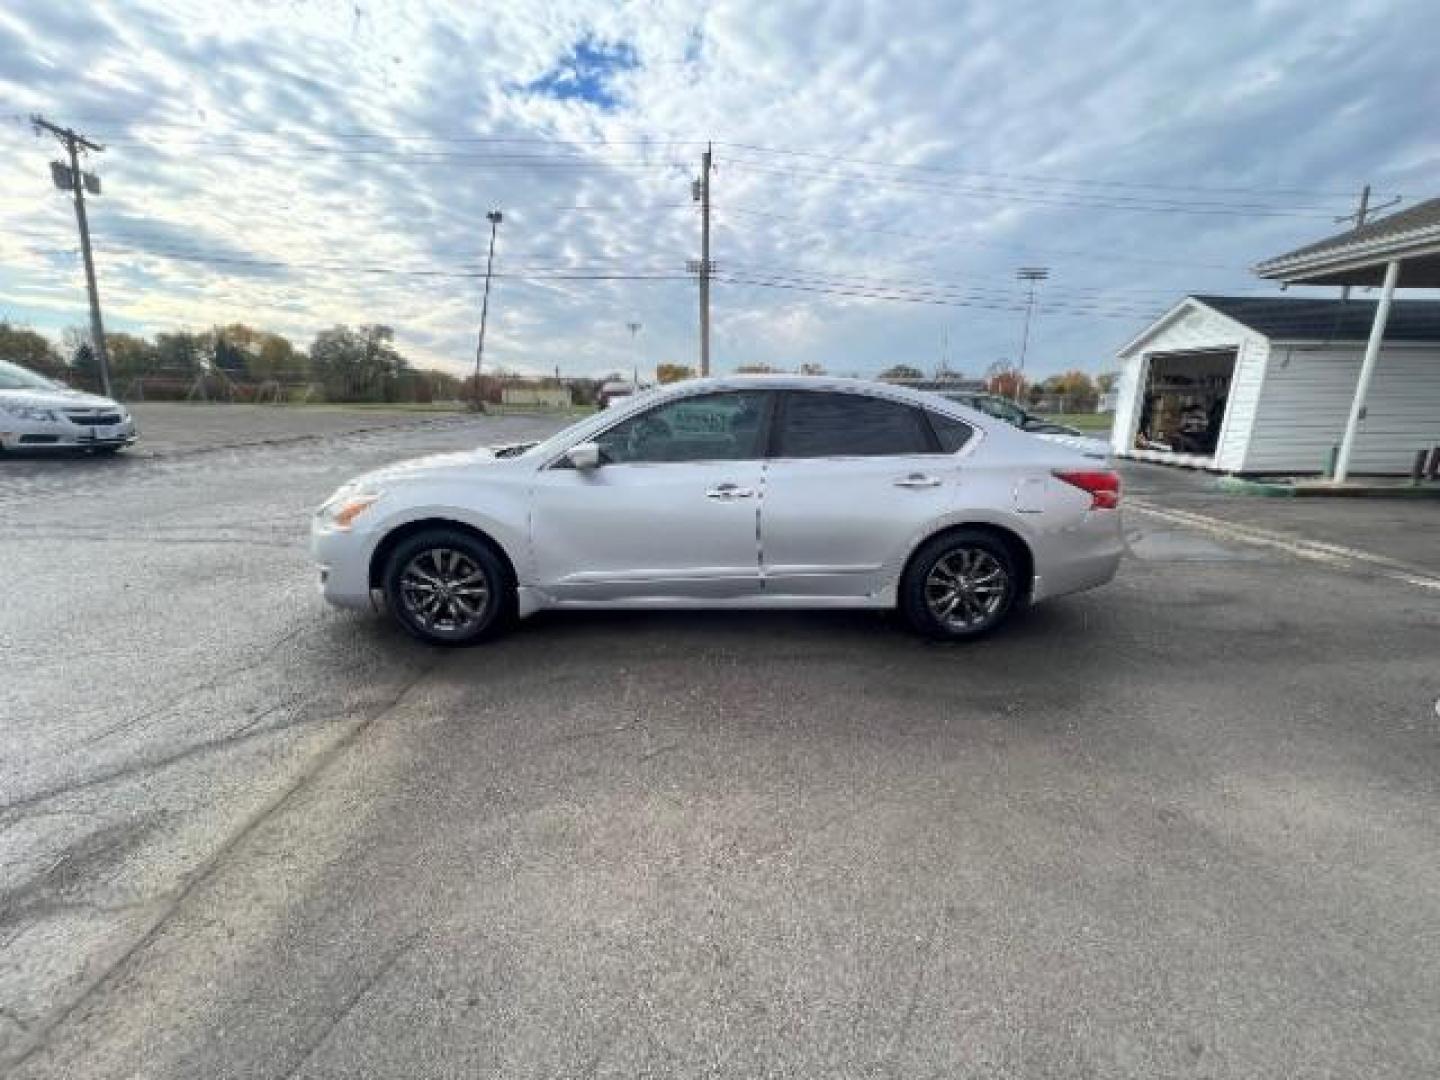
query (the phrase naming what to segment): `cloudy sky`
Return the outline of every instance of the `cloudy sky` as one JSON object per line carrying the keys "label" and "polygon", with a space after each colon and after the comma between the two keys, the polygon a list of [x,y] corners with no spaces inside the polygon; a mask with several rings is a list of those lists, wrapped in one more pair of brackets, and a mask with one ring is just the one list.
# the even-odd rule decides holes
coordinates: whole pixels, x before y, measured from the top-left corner
{"label": "cloudy sky", "polygon": [[1019,352],[1025,298],[1013,278],[1020,265],[1051,269],[1036,306],[1027,370],[1104,369],[1113,349],[1184,292],[1268,292],[1245,267],[1330,232],[1369,181],[1379,201],[1440,195],[1440,82],[1433,67],[1440,12],[1436,1],[1209,3],[1102,0],[1041,3],[880,0],[439,4],[410,0],[228,0],[224,3],[10,0],[0,12],[0,316],[55,334],[86,319],[73,211],[47,174],[58,146],[29,127],[36,111],[106,144],[89,162],[105,185],[91,212],[108,327],[147,333],[241,321],[308,342],[316,330],[339,322],[388,322],[413,361],[457,368],[472,362],[490,207],[503,209],[486,360],[513,369],[588,374],[695,358],[698,215],[690,196],[704,142],[714,140],[714,357],[717,372],[751,361],[870,374],[897,362],[976,373]]}

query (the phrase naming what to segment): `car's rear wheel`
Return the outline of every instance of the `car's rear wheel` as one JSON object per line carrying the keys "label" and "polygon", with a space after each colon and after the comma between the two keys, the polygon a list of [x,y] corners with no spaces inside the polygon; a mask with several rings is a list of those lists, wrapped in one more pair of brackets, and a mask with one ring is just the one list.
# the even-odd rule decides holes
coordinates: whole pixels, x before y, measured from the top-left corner
{"label": "car's rear wheel", "polygon": [[410,634],[429,643],[448,646],[471,645],[503,629],[513,608],[513,589],[501,560],[485,542],[465,532],[451,529],[432,529],[407,538],[397,545],[386,562],[382,580],[387,606],[393,618]]}
{"label": "car's rear wheel", "polygon": [[1020,587],[1014,555],[999,537],[981,530],[959,529],[939,536],[926,543],[911,561],[901,583],[899,602],[904,616],[918,632],[939,640],[971,640],[989,633],[1003,623],[1014,609]]}

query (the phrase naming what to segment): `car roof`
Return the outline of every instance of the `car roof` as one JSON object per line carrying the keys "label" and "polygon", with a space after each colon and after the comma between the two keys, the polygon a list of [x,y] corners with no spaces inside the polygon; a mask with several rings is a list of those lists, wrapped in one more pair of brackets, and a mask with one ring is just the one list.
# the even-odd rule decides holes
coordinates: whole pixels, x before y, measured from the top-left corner
{"label": "car roof", "polygon": [[[658,392],[665,395],[741,389],[790,389],[812,391],[856,392],[902,400],[924,407],[933,407],[947,401],[939,392],[917,390],[891,383],[874,380],[833,376],[816,376],[778,373],[717,376],[687,380],[666,385]],[[653,401],[660,398],[656,395],[647,399]]]}

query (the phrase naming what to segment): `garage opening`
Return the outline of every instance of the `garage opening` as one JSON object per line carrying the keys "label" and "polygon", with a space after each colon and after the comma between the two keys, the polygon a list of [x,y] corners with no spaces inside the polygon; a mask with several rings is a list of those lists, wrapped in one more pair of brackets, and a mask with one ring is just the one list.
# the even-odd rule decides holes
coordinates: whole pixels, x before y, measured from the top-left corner
{"label": "garage opening", "polygon": [[1222,430],[1237,356],[1236,349],[1159,353],[1149,355],[1134,446],[1134,457],[1200,466],[1213,464]]}

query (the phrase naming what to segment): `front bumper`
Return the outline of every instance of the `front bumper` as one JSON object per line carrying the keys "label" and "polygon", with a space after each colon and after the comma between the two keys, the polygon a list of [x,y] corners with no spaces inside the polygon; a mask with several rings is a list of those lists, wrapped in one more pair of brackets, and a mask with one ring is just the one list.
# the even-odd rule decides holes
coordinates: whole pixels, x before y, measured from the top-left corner
{"label": "front bumper", "polygon": [[367,532],[338,530],[327,527],[317,518],[311,523],[310,552],[317,565],[320,591],[327,602],[339,607],[368,610],[373,607],[369,576],[370,562],[376,539]]}
{"label": "front bumper", "polygon": [[133,444],[139,435],[133,418],[127,417],[119,423],[98,425],[79,424],[65,417],[49,421],[21,419],[0,410],[0,449],[83,449],[121,447]]}

